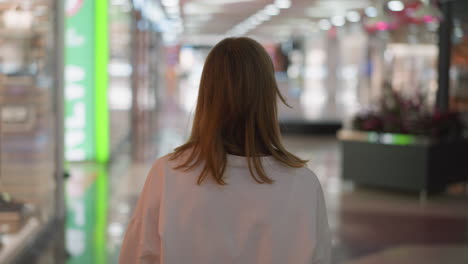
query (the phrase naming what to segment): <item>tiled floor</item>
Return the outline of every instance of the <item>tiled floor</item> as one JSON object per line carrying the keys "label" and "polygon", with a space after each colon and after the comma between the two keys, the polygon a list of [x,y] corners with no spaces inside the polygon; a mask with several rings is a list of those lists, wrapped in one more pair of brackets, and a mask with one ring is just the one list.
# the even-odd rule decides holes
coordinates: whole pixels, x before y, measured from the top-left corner
{"label": "tiled floor", "polygon": [[[417,195],[356,188],[340,180],[340,146],[334,137],[284,136],[284,142],[290,150],[303,158],[310,160],[308,166],[315,171],[322,183],[326,196],[330,224],[333,231],[333,242],[334,246],[333,263],[359,264],[420,263],[468,264],[468,197],[463,195],[446,195],[433,197],[422,204]],[[70,214],[75,215],[80,210],[88,215],[81,216],[81,231],[76,232],[77,222],[68,222],[69,250],[74,256],[68,263],[116,263],[122,238],[133,207],[152,161],[134,163],[128,155],[121,155],[109,169],[94,167],[82,164],[72,168],[72,176],[68,184]],[[164,113],[159,121],[162,125],[158,135],[154,158],[163,155],[182,142],[187,135],[187,118],[176,118],[177,113]],[[76,245],[76,237],[84,239],[84,244]],[[106,210],[105,215],[98,210]],[[98,252],[108,252],[104,256]]]}

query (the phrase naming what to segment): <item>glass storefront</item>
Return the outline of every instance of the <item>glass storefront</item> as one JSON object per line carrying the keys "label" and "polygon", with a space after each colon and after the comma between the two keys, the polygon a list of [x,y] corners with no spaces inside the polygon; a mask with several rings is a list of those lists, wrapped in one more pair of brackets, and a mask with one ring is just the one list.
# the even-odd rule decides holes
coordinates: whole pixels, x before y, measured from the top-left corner
{"label": "glass storefront", "polygon": [[454,26],[452,34],[453,34],[452,62],[451,69],[451,92],[450,106],[453,111],[468,112],[468,19],[467,15],[468,9],[468,4],[458,1],[453,4],[454,16],[453,26]]}
{"label": "glass storefront", "polygon": [[48,0],[46,1],[10,1],[2,2],[0,12],[0,161],[0,263],[10,263],[41,233],[55,220],[62,209],[61,158],[62,141],[61,118],[61,89],[58,83],[61,79],[60,49],[59,25],[55,23],[61,14],[58,1]]}

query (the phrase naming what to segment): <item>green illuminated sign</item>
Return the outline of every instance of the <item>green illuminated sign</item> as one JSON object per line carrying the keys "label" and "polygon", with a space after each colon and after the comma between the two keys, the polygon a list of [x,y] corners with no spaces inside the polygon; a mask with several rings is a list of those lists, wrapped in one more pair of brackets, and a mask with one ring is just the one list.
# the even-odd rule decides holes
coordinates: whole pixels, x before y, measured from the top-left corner
{"label": "green illuminated sign", "polygon": [[108,129],[107,74],[108,51],[107,44],[108,39],[107,12],[107,0],[67,0],[66,5],[67,10],[65,42],[65,157],[69,161],[96,160],[100,162],[106,162],[108,158]]}
{"label": "green illuminated sign", "polygon": [[95,140],[96,160],[99,162],[106,162],[109,157],[109,131],[108,108],[107,92],[108,82],[108,73],[107,69],[109,52],[108,47],[108,11],[107,0],[96,0],[95,13],[95,22],[96,26],[95,31],[95,77],[95,114]]}
{"label": "green illuminated sign", "polygon": [[[102,166],[97,169],[96,178],[93,180],[93,173],[81,171],[74,174],[79,174],[83,173],[82,177],[92,177],[87,181],[69,181],[67,187],[67,209],[66,232],[66,245],[67,251],[71,256],[66,264],[81,264],[85,263],[102,264],[107,264],[107,248],[106,239],[107,213],[108,179],[105,166]],[[89,186],[84,183],[89,181]]]}

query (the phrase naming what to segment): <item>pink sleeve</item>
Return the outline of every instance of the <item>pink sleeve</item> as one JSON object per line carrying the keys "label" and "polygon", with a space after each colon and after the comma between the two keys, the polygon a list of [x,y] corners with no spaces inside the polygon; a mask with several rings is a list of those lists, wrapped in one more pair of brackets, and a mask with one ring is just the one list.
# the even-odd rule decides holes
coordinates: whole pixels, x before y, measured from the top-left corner
{"label": "pink sleeve", "polygon": [[132,218],[127,228],[126,234],[120,251],[119,264],[160,264],[160,239],[158,230],[159,220],[159,212],[161,192],[161,182],[159,179],[163,176],[156,163],[155,163],[149,173],[136,207]]}

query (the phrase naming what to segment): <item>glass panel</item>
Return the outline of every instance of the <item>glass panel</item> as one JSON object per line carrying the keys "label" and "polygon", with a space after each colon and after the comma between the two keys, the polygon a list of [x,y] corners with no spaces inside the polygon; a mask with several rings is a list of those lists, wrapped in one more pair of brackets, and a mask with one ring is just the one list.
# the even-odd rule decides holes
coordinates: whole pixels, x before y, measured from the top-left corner
{"label": "glass panel", "polygon": [[44,224],[53,217],[55,205],[55,145],[57,141],[55,135],[54,77],[53,63],[54,39],[53,24],[53,0],[48,1],[7,1],[1,3],[0,14],[0,174],[0,233],[1,237],[0,256],[0,263],[9,263],[9,258],[16,254],[25,244],[23,240],[31,238],[40,231]]}
{"label": "glass panel", "polygon": [[385,31],[374,33],[369,36],[369,52],[366,60],[367,74],[363,81],[369,83],[369,92],[371,104],[380,100],[386,82],[392,85],[393,90],[400,92],[402,95],[413,97],[418,94],[422,94],[425,101],[425,105],[430,108],[434,105],[437,87],[437,59],[438,55],[437,38],[438,23],[434,22],[426,24],[409,24],[392,31]]}

